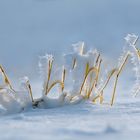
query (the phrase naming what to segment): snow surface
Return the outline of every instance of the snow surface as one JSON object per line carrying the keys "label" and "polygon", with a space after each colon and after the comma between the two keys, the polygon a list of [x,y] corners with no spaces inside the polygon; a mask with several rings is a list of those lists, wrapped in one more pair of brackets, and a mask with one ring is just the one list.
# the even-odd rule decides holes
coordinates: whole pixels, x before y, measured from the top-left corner
{"label": "snow surface", "polygon": [[94,105],[88,102],[84,102],[80,104],[51,109],[40,109],[34,110],[27,112],[23,112],[19,114],[10,115],[2,116],[0,118],[0,139],[12,139],[16,140],[21,139],[25,139],[29,140],[30,139],[55,140],[55,139],[59,140],[63,140],[68,139],[68,140],[75,139],[73,140],[82,139],[106,139],[117,139],[115,140],[122,139],[139,139],[140,133],[140,129],[139,125],[140,121],[140,105],[139,100],[126,98],[120,100],[115,106],[111,107],[106,105],[102,106],[98,105]]}

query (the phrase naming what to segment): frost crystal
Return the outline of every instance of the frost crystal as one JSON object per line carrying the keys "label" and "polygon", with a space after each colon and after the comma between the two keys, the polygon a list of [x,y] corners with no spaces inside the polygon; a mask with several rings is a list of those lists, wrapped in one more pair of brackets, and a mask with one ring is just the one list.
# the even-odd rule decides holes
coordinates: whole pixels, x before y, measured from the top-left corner
{"label": "frost crystal", "polygon": [[136,43],[139,37],[137,35],[133,34],[128,34],[124,39],[126,40],[127,48],[125,48],[125,52],[131,51],[130,52],[131,60],[130,58],[132,65],[133,63],[134,68],[133,66],[133,70],[135,73],[135,79],[136,79],[134,84],[132,88],[132,93],[136,95],[136,93],[137,95],[139,91],[140,93],[140,85],[139,87],[140,83],[140,60],[138,54],[138,49],[136,47]]}
{"label": "frost crystal", "polygon": [[139,37],[134,34],[129,34],[123,39],[125,39],[127,43],[131,46],[135,45],[136,42],[138,38]]}
{"label": "frost crystal", "polygon": [[72,45],[74,52],[78,53],[79,55],[83,55],[85,50],[85,43],[83,42],[79,42],[75,44],[72,44]]}
{"label": "frost crystal", "polygon": [[51,64],[54,60],[54,56],[51,54],[47,54],[43,56],[39,56],[39,63],[38,64],[39,68],[39,72],[42,78],[43,76],[45,79],[47,74],[46,73],[48,70],[48,63],[51,62]]}
{"label": "frost crystal", "polygon": [[47,59],[47,60],[52,62],[54,60],[54,56],[51,54],[46,54],[46,55],[39,58],[43,58]]}

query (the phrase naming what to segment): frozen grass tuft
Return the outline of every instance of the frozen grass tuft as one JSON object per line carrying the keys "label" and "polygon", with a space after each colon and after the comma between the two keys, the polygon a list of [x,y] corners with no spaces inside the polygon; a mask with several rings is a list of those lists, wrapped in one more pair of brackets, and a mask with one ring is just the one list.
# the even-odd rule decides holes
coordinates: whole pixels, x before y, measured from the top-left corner
{"label": "frozen grass tuft", "polygon": [[[114,83],[112,85],[112,92],[110,98],[110,102],[107,104],[113,105],[115,100],[117,87],[119,81],[119,77],[121,74],[127,62],[129,57],[134,67],[136,79],[133,90],[133,92],[136,96],[140,90],[140,52],[136,45],[139,37],[133,34],[128,34],[125,38],[126,43],[121,56],[119,57],[118,64],[113,68],[106,74],[106,69],[103,66],[104,61],[101,53],[100,53],[95,49],[87,49],[84,42],[78,42],[77,44],[73,44],[73,52],[66,54],[62,57],[64,64],[60,64],[56,62],[56,58],[51,54],[47,54],[44,56],[39,57],[39,64],[40,74],[44,82],[43,86],[42,97],[35,99],[32,92],[32,88],[30,84],[29,78],[26,76],[21,79],[21,86],[20,90],[15,90],[12,85],[3,67],[0,65],[0,71],[3,77],[3,83],[0,87],[0,103],[4,111],[11,112],[20,112],[27,109],[32,108],[32,109],[39,108],[52,108],[67,105],[76,104],[82,101],[88,100],[93,103],[97,103],[104,104],[105,102],[105,90],[108,86],[111,79],[114,79]],[[52,92],[54,87],[57,87],[59,95],[58,98],[52,98],[48,96]],[[105,73],[107,77],[104,77]]]}

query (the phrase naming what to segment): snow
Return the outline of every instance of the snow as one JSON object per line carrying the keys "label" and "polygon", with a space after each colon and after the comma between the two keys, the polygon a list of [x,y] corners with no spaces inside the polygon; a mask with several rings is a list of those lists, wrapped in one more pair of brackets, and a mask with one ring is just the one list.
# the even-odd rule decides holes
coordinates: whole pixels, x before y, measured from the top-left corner
{"label": "snow", "polygon": [[81,104],[51,109],[39,109],[12,115],[1,116],[0,121],[1,126],[0,129],[0,133],[1,139],[28,139],[26,140],[33,139],[42,139],[55,140],[53,139],[61,140],[68,139],[68,140],[72,139],[76,140],[77,139],[105,139],[111,138],[116,139],[139,139],[140,134],[139,133],[140,129],[139,125],[140,121],[139,117],[140,113],[140,109],[139,108],[140,104],[138,100],[134,99],[128,99],[126,96],[127,100],[123,99],[114,106],[112,107],[106,105],[102,106],[98,105],[94,105],[88,102],[82,102]]}

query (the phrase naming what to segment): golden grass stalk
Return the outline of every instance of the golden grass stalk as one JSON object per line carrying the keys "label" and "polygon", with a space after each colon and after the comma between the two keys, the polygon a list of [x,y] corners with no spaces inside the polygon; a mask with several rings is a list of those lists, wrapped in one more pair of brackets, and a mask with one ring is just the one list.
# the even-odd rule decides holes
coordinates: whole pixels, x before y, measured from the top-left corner
{"label": "golden grass stalk", "polygon": [[102,60],[101,58],[98,65],[98,69],[97,67],[98,71],[96,81],[95,87],[96,86],[97,86],[98,81],[100,72]]}
{"label": "golden grass stalk", "polygon": [[[93,82],[93,73],[94,73],[93,71],[90,75],[90,81],[89,90],[87,90],[87,95],[86,93],[88,100],[94,88],[97,84],[98,79],[100,70],[101,61],[99,61],[100,57],[100,53],[99,53],[96,60],[95,65],[96,69],[97,67],[98,72],[96,77]],[[89,67],[89,63],[87,63],[86,68],[86,75],[88,73]],[[91,88],[90,89],[90,87],[91,87]]]}
{"label": "golden grass stalk", "polygon": [[97,96],[96,95],[92,101],[93,102],[95,103],[97,99],[98,99],[102,96],[99,94]]}
{"label": "golden grass stalk", "polygon": [[95,67],[97,67],[100,57],[100,53],[99,53],[96,60],[95,65]]}
{"label": "golden grass stalk", "polygon": [[111,100],[111,107],[114,103],[114,100],[116,91],[117,85],[119,74],[117,74],[114,85],[113,92]]}
{"label": "golden grass stalk", "polygon": [[86,76],[88,72],[90,67],[88,62],[87,61],[85,70],[85,74]]}
{"label": "golden grass stalk", "polygon": [[31,99],[32,103],[34,103],[33,95],[32,92],[32,88],[29,82],[29,79],[26,83],[26,85],[28,89]]}
{"label": "golden grass stalk", "polygon": [[128,53],[127,53],[124,60],[119,68],[117,72],[115,81],[114,85],[113,92],[111,100],[111,107],[113,105],[116,91],[118,80],[118,78],[124,67],[127,61],[130,54]]}
{"label": "golden grass stalk", "polygon": [[[107,79],[100,92],[101,92],[105,89],[109,82],[111,78],[117,70],[116,68],[114,69],[112,69],[109,74]],[[102,92],[102,94],[103,94],[103,93]]]}
{"label": "golden grass stalk", "polygon": [[128,52],[125,57],[124,60],[120,66],[118,70],[118,74],[119,76],[122,71],[130,55],[130,53]]}
{"label": "golden grass stalk", "polygon": [[95,68],[96,66],[98,71],[97,76],[95,80],[95,84],[93,84],[91,90],[89,92],[89,97],[90,95],[91,94],[93,89],[95,88],[93,87],[97,87],[99,77],[101,66],[102,59],[99,57],[101,57],[99,52],[99,56],[98,54],[95,65]]}
{"label": "golden grass stalk", "polygon": [[[97,85],[99,77],[101,65],[102,60],[101,58],[99,62],[99,60],[97,61],[98,65],[96,63],[97,67],[97,75],[94,80],[91,87],[88,92],[87,97],[89,98],[93,90]],[[97,60],[99,58],[98,56]],[[92,80],[91,81],[92,83]]]}
{"label": "golden grass stalk", "polygon": [[4,75],[4,81],[6,85],[8,85],[11,90],[15,92],[14,88],[13,88],[9,79],[5,71],[4,72],[4,68],[0,65],[0,72],[1,70],[3,77]]}
{"label": "golden grass stalk", "polygon": [[92,67],[90,68],[89,68],[88,72],[85,74],[84,79],[80,88],[80,92],[79,93],[81,94],[84,86],[88,77],[92,71],[93,72],[94,72],[96,76],[95,75],[95,79],[96,79],[98,71],[97,68],[93,67]]}
{"label": "golden grass stalk", "polygon": [[62,93],[64,89],[64,85],[66,76],[66,70],[67,69],[63,68],[62,77],[62,79],[63,87],[61,83],[61,87]]}
{"label": "golden grass stalk", "polygon": [[87,94],[87,95],[88,100],[90,96],[94,88],[95,88],[96,81],[97,80],[93,81],[92,85]]}
{"label": "golden grass stalk", "polygon": [[115,69],[111,70],[111,71],[108,76],[107,81],[106,79],[105,83],[98,93],[98,94],[93,100],[94,103],[97,99],[101,99],[100,100],[101,105],[103,102],[103,97],[104,91],[103,93],[104,90],[107,86],[112,76],[116,73],[115,84],[114,82],[113,92],[111,100],[111,107],[113,105],[115,96],[116,90],[118,79],[118,78],[124,67],[124,65],[125,65],[127,60],[129,56],[129,53],[127,53],[124,60],[121,65],[118,69]]}
{"label": "golden grass stalk", "polygon": [[67,69],[63,68],[62,76],[61,80],[57,80],[55,81],[49,86],[50,83],[49,82],[51,77],[53,62],[53,60],[49,60],[48,63],[48,75],[45,89],[46,91],[45,90],[45,95],[47,95],[55,85],[59,84],[61,88],[62,93],[64,89],[64,84],[66,76],[66,70]]}
{"label": "golden grass stalk", "polygon": [[47,96],[48,93],[49,83],[51,75],[53,63],[53,60],[49,60],[48,63],[48,73],[46,85],[45,89],[45,93]]}
{"label": "golden grass stalk", "polygon": [[91,93],[95,86],[95,78],[93,82],[93,73],[94,75],[93,71],[90,75],[89,88],[87,91],[86,96],[87,94],[87,98],[89,98]]}
{"label": "golden grass stalk", "polygon": [[[64,88],[64,84],[66,76],[66,69],[64,68],[63,67],[62,78],[61,80],[57,80],[53,82],[50,86],[48,85],[47,88],[47,93],[49,93],[52,88],[56,85],[59,84],[61,88],[61,92],[63,92]],[[50,80],[51,71],[52,70],[52,66],[50,64],[50,70],[49,68],[50,72],[49,71],[50,74],[47,76],[49,76],[49,80]],[[48,84],[49,84],[49,82],[47,82]]]}
{"label": "golden grass stalk", "polygon": [[73,59],[72,70],[76,67],[76,62],[77,62],[76,58]]}
{"label": "golden grass stalk", "polygon": [[96,96],[93,100],[93,102],[96,102],[97,99],[100,98],[100,102],[102,105],[103,101],[103,96],[104,92],[103,92],[105,88],[106,88],[111,78],[117,70],[118,69],[114,69],[109,72],[111,73],[109,73],[107,78],[104,84],[100,90],[99,91],[97,96],[96,94]]}
{"label": "golden grass stalk", "polygon": [[54,82],[53,82],[48,89],[48,94],[52,88],[56,85],[59,84],[61,86],[62,92],[64,88],[64,83],[62,81],[58,80]]}

